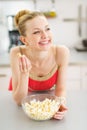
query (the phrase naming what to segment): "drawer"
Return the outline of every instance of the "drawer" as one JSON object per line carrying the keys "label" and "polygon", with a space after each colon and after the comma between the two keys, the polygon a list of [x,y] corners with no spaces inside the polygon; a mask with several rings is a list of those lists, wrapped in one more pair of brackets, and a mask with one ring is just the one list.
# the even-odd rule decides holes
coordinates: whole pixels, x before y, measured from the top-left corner
{"label": "drawer", "polygon": [[87,89],[87,66],[83,66],[85,67],[82,67],[82,83],[83,89]]}
{"label": "drawer", "polygon": [[67,77],[68,81],[70,79],[74,80],[72,79],[81,79],[81,70],[80,66],[69,66],[67,73]]}
{"label": "drawer", "polygon": [[69,90],[77,90],[81,89],[81,84],[79,80],[77,80],[71,81],[73,80],[67,82],[67,84],[66,89]]}
{"label": "drawer", "polygon": [[8,88],[9,83],[11,75],[11,71],[10,67],[0,67],[0,90],[7,90]]}

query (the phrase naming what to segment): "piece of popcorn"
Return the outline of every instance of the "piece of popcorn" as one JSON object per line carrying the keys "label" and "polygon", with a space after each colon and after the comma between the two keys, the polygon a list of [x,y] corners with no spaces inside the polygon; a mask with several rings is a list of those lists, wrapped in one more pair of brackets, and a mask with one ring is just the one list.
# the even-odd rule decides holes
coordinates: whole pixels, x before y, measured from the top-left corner
{"label": "piece of popcorn", "polygon": [[17,53],[18,58],[19,57],[22,57],[21,53]]}

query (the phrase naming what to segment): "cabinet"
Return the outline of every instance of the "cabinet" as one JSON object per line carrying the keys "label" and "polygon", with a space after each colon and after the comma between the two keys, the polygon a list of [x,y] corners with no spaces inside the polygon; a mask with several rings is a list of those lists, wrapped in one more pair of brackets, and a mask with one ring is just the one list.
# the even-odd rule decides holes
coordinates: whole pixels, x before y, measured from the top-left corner
{"label": "cabinet", "polygon": [[77,90],[82,89],[87,89],[87,66],[85,65],[70,65],[68,69],[67,78],[67,89],[72,90],[73,89]]}
{"label": "cabinet", "polygon": [[67,76],[67,89],[71,90],[72,89],[80,89],[81,85],[81,67],[79,66],[69,66]]}
{"label": "cabinet", "polygon": [[9,82],[11,75],[11,71],[10,67],[0,67],[0,90],[4,90],[8,89]]}
{"label": "cabinet", "polygon": [[82,69],[82,79],[81,77],[83,89],[87,89],[87,67],[85,65]]}

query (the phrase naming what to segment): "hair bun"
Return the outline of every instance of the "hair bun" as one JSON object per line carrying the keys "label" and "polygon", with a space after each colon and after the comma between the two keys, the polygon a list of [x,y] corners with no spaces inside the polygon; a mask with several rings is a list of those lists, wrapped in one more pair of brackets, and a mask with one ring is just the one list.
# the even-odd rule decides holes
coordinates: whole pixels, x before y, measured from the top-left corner
{"label": "hair bun", "polygon": [[22,10],[18,12],[15,17],[15,22],[16,26],[18,26],[20,18],[25,15],[28,14],[30,14],[32,12],[28,10]]}

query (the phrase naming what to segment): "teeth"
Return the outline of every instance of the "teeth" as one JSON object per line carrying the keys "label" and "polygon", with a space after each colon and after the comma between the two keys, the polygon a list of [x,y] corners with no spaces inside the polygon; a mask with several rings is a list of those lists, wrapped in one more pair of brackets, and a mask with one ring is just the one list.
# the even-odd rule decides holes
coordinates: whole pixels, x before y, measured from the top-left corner
{"label": "teeth", "polygon": [[39,42],[42,44],[47,44],[49,42]]}

